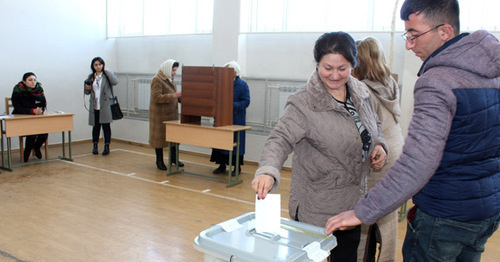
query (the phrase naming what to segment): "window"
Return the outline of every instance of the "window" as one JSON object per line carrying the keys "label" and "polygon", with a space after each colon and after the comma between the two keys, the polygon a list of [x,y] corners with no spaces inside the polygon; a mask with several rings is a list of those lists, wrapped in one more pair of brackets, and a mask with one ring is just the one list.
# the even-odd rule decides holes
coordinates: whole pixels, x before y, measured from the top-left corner
{"label": "window", "polygon": [[[312,32],[341,31],[358,32],[387,31],[404,31],[404,23],[400,18],[400,10],[404,0],[324,0],[241,0],[241,18],[240,29],[241,33],[268,32]],[[494,31],[500,30],[500,25],[495,13],[490,10],[500,10],[500,0],[460,0],[461,32],[483,29]],[[394,29],[391,28],[394,17]]]}
{"label": "window", "polygon": [[199,34],[212,32],[213,8],[213,0],[107,0],[107,37],[146,36],[178,34]]}
{"label": "window", "polygon": [[[309,32],[336,31],[340,30],[347,31],[390,31],[393,14],[395,8],[396,0],[357,0],[343,1],[321,0],[311,0],[307,1],[299,0],[241,0],[241,27],[240,29],[242,33],[258,32]],[[399,29],[403,30],[403,23],[397,18]],[[399,17],[399,10],[396,15]]]}
{"label": "window", "polygon": [[500,24],[497,16],[497,12],[492,10],[500,10],[500,1],[496,0],[459,0],[460,8],[460,24],[462,32],[470,31],[474,31],[480,29],[492,31],[500,31]]}

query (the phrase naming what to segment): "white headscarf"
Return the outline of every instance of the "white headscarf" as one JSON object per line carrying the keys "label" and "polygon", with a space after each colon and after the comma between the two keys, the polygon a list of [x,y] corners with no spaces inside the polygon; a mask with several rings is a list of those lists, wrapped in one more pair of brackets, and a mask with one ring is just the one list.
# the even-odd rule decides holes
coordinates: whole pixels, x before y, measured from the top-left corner
{"label": "white headscarf", "polygon": [[236,76],[239,76],[240,74],[240,67],[236,61],[231,61],[227,63],[223,66],[225,67],[229,67],[234,69],[236,73]]}
{"label": "white headscarf", "polygon": [[171,83],[173,81],[172,76],[172,69],[173,65],[176,61],[172,59],[168,59],[160,65],[160,70],[167,78]]}

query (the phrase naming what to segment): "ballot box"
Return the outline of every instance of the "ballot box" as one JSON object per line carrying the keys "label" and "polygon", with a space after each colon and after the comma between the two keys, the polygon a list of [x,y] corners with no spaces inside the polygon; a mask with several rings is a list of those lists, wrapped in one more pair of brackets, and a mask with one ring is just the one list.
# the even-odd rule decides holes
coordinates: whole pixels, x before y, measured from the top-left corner
{"label": "ballot box", "polygon": [[324,228],[291,220],[285,218],[281,218],[281,224],[279,233],[257,233],[255,230],[255,213],[251,212],[213,226],[201,232],[194,240],[194,247],[198,250],[204,253],[205,262],[240,261],[291,261],[295,262],[304,261],[325,261],[332,249],[337,245],[335,237],[331,234],[325,236],[324,232]]}

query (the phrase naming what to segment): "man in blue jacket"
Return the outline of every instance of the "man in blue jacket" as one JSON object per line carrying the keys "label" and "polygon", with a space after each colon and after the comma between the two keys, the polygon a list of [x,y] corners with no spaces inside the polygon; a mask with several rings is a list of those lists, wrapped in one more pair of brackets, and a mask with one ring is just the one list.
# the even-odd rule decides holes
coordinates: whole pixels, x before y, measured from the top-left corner
{"label": "man in blue jacket", "polygon": [[403,249],[404,261],[479,261],[487,240],[498,228],[500,217],[500,44],[497,38],[485,31],[460,34],[458,0],[405,0],[401,10],[401,17],[404,21],[406,32],[403,36],[406,41],[406,48],[412,50],[423,62],[414,91],[414,111],[402,155],[384,178],[357,203],[353,210],[342,213],[329,219],[326,225],[326,233],[345,229],[362,223],[371,224],[388,213],[394,210],[412,196],[415,206],[408,213],[408,226]]}

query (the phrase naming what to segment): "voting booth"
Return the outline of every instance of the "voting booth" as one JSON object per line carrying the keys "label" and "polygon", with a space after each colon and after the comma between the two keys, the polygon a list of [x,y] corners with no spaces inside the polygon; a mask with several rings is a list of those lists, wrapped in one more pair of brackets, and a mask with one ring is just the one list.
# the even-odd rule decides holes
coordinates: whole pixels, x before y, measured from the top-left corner
{"label": "voting booth", "polygon": [[225,67],[211,67],[189,66],[183,66],[182,71],[182,101],[180,121],[184,124],[201,124],[201,117],[211,117],[215,118],[215,127],[225,126],[233,124],[233,85],[236,74],[233,68]]}
{"label": "voting booth", "polygon": [[201,232],[194,240],[194,247],[198,250],[205,253],[205,262],[242,261],[294,261],[292,262],[313,261],[318,262],[326,260],[331,250],[337,245],[336,238],[331,234],[326,236],[324,228],[291,220],[282,217],[279,233],[257,233],[255,229],[255,213],[251,212],[230,220],[215,225],[208,229]]}

